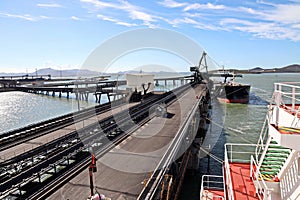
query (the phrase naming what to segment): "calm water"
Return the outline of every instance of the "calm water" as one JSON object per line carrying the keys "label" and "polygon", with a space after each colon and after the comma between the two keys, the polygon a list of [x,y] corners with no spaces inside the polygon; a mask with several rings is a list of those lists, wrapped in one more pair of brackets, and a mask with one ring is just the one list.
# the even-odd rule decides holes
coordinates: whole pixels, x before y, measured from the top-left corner
{"label": "calm water", "polygon": [[[0,133],[6,132],[10,130],[25,126],[29,124],[38,122],[78,110],[77,101],[74,99],[60,98],[56,97],[19,92],[5,92],[0,94]],[[82,101],[80,103],[80,107],[88,107],[96,104],[92,101],[88,102]]]}

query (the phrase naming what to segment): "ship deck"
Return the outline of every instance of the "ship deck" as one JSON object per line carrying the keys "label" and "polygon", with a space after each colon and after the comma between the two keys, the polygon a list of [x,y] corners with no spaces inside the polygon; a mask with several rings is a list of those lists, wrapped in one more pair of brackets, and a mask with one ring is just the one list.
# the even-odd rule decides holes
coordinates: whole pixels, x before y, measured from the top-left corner
{"label": "ship deck", "polygon": [[[233,163],[229,163],[231,180],[232,180],[232,187],[233,191],[232,191],[234,199],[241,200],[239,199],[248,200],[258,200],[259,198],[257,194],[256,195],[256,190],[253,181],[251,180],[250,173],[250,163],[243,163],[231,162]],[[219,190],[214,188],[209,188],[211,189],[204,189],[201,198],[203,200],[221,200],[225,199],[225,195],[223,190]],[[229,188],[225,186],[225,193]],[[225,169],[224,172],[226,171]]]}
{"label": "ship deck", "polygon": [[230,163],[230,170],[233,188],[234,199],[252,200],[256,200],[260,198],[257,196],[255,187],[253,182],[250,177],[250,163]]}

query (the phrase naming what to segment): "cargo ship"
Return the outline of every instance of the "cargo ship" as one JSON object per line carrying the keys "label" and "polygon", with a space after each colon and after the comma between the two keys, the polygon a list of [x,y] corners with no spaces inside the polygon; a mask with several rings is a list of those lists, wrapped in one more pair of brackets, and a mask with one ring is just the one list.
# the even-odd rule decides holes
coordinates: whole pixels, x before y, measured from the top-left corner
{"label": "cargo ship", "polygon": [[[229,73],[219,75],[224,78],[224,82],[215,84],[214,91],[215,94],[219,100],[219,101],[227,103],[238,103],[247,104],[249,101],[250,88],[251,86],[247,84],[243,84],[235,82],[235,78],[238,77],[242,77],[241,75],[237,75]],[[231,77],[230,81],[227,81],[227,77],[228,78]]]}
{"label": "cargo ship", "polygon": [[274,91],[258,140],[257,144],[245,144],[229,143],[225,144],[225,149],[223,167],[223,176],[207,175],[202,176],[200,196],[200,200],[206,200],[210,199],[219,200],[223,199],[236,200],[246,199],[250,200],[277,200],[282,199],[295,200],[300,198],[300,147],[299,143],[300,139],[300,82],[290,82],[286,83],[274,83]]}

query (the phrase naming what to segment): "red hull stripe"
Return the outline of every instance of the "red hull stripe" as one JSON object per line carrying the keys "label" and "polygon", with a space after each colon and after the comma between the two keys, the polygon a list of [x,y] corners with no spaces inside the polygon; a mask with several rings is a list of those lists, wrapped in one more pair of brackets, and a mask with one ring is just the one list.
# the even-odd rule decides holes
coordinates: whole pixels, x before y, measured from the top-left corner
{"label": "red hull stripe", "polygon": [[240,99],[231,99],[219,98],[218,97],[219,101],[227,103],[248,103],[249,101],[249,99],[248,98]]}

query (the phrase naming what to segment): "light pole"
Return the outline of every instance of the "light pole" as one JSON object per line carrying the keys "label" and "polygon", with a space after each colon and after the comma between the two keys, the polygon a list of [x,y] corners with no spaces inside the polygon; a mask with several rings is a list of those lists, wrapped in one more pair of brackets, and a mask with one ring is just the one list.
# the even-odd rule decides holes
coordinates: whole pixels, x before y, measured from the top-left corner
{"label": "light pole", "polygon": [[[116,98],[118,94],[118,79],[120,75],[118,74],[117,75],[116,89]],[[114,99],[117,100],[119,98],[115,99],[117,98]]]}

